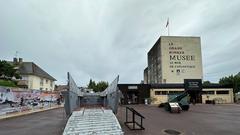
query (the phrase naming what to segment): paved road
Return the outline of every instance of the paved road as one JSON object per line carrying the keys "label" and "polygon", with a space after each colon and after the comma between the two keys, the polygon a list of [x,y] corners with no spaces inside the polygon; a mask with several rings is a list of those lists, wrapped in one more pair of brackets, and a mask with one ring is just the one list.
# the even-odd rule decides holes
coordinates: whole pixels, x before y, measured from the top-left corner
{"label": "paved road", "polygon": [[119,107],[117,116],[124,131],[126,135],[165,135],[163,132],[164,129],[173,129],[181,132],[185,135],[240,135],[240,105],[211,105],[199,104],[194,106],[191,106],[189,111],[177,114],[166,112],[163,108],[159,108],[154,106],[136,105],[130,106],[135,108],[139,112],[146,118],[144,121],[144,127],[147,129],[143,131],[131,131],[123,124],[125,120],[125,107],[123,106]]}
{"label": "paved road", "polygon": [[59,108],[61,109],[56,109],[38,113],[35,113],[30,115],[13,118],[5,120],[0,120],[0,135],[47,135],[58,135],[62,134],[64,127],[66,123],[66,119],[63,108]]}

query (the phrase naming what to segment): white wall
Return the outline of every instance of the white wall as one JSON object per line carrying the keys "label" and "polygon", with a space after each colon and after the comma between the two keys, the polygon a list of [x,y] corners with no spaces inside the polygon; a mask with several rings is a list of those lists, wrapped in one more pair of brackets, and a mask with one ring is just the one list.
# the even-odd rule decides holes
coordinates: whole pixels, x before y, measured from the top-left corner
{"label": "white wall", "polygon": [[160,95],[155,95],[155,91],[166,91],[167,93],[168,94],[170,90],[171,91],[182,91],[182,92],[185,90],[181,89],[150,89],[150,96],[153,101],[152,104],[157,104],[164,103],[168,101],[168,95]]}
{"label": "white wall", "polygon": [[[233,95],[233,89],[227,88],[229,89],[204,89],[204,91],[214,91],[214,94],[202,94],[202,102],[205,103],[206,103],[206,100],[208,100],[221,99],[218,101],[222,102],[221,101],[224,103],[232,103],[234,102]],[[229,91],[229,94],[217,94],[217,91],[227,91],[225,90]]]}
{"label": "white wall", "polygon": [[[233,100],[233,89],[229,88],[218,88],[214,89],[203,89],[203,91],[214,91],[214,94],[202,94],[202,103],[206,103],[206,100],[223,99],[221,100],[224,101],[219,103],[231,103],[235,102]],[[168,101],[168,95],[155,95],[155,91],[167,91],[168,94],[171,91],[182,91],[183,93],[184,89],[150,89],[150,95],[151,99],[155,99],[153,100],[155,101],[150,104],[157,104],[164,103]],[[215,91],[227,91],[225,90],[229,91],[229,94],[216,94],[217,92]]]}
{"label": "white wall", "polygon": [[[28,88],[31,89],[36,89],[40,90],[42,87],[42,90],[49,91],[53,91],[55,87],[55,83],[56,82],[52,81],[52,87],[51,84],[51,80],[50,80],[46,78],[39,77],[34,75],[23,75],[23,79],[22,77],[23,80],[27,79],[28,83]],[[43,83],[42,85],[40,84],[41,80],[42,79],[43,79]],[[49,81],[46,81],[47,80]]]}

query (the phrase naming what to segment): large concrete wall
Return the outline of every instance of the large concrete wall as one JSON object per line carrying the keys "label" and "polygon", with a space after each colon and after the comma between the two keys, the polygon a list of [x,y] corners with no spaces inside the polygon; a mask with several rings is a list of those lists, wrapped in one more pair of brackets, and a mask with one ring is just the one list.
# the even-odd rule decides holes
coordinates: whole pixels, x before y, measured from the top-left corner
{"label": "large concrete wall", "polygon": [[161,59],[162,63],[161,67],[162,71],[162,82],[165,83],[183,83],[185,78],[186,79],[202,79],[203,74],[202,71],[202,63],[201,48],[200,37],[172,37],[167,36],[165,37],[161,37],[161,53],[162,51]]}
{"label": "large concrete wall", "polygon": [[203,78],[202,67],[201,44],[200,37],[192,37],[170,36],[161,36],[160,38],[151,49],[148,53],[148,83],[183,83],[185,78],[186,79],[201,79]]}

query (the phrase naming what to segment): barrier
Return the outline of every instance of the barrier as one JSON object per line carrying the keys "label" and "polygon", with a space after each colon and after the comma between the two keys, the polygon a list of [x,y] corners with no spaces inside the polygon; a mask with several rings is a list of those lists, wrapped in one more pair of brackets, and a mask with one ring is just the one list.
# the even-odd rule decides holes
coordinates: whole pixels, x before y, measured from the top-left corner
{"label": "barrier", "polygon": [[[145,130],[145,128],[143,126],[143,119],[145,119],[145,117],[143,116],[138,112],[134,109],[129,107],[126,107],[126,122],[124,124],[131,130]],[[132,118],[129,122],[128,119],[129,121],[128,117],[128,109],[132,114]],[[140,124],[136,121],[136,117],[134,116],[136,116],[140,117]],[[129,125],[132,124],[132,126]]]}

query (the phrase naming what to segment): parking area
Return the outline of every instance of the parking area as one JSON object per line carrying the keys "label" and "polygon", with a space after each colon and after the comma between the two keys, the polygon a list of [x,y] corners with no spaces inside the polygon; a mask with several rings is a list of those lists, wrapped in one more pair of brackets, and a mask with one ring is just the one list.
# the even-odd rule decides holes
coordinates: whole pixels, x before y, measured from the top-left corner
{"label": "parking area", "polygon": [[174,114],[167,112],[162,108],[158,108],[157,106],[139,105],[129,105],[129,107],[132,107],[140,113],[145,117],[143,125],[145,128],[145,130],[132,131],[127,128],[124,124],[125,120],[125,114],[126,106],[120,106],[118,112],[117,116],[122,127],[126,135],[168,135],[163,131],[167,129],[179,131],[181,134],[188,135],[216,135],[214,134],[221,135],[239,135],[240,133],[239,124],[240,126],[240,105],[236,104],[215,105],[201,104],[191,105],[189,111],[183,112],[179,114]]}

